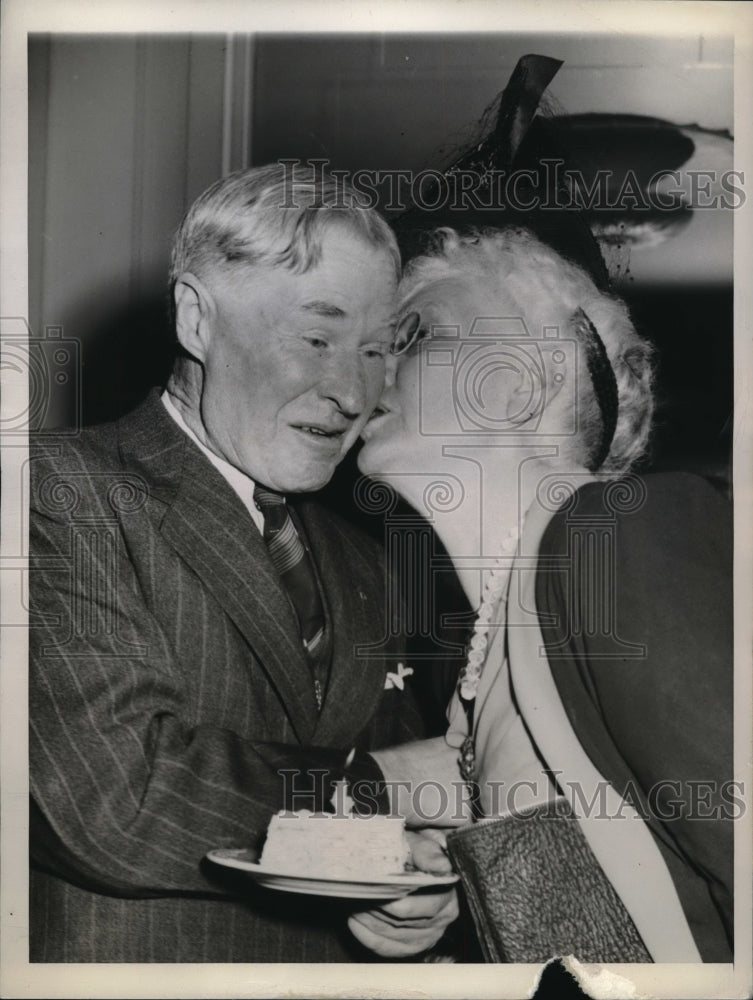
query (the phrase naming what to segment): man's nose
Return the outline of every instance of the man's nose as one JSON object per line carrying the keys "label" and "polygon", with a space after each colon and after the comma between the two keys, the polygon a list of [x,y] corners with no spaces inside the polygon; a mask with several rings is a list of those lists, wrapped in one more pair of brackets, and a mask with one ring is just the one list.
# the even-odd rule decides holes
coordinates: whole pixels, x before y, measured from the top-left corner
{"label": "man's nose", "polygon": [[320,383],[320,394],[325,398],[331,399],[346,418],[355,419],[362,414],[368,403],[368,387],[361,356],[340,355],[331,360],[327,373]]}

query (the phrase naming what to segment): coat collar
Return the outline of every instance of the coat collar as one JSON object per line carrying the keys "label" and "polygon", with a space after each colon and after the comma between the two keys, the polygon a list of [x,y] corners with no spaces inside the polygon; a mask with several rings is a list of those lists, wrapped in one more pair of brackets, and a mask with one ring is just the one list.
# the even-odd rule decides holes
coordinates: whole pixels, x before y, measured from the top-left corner
{"label": "coat collar", "polygon": [[167,413],[155,389],[139,407],[119,422],[119,448],[124,467],[140,473],[149,485],[152,514],[163,537],[199,577],[231,619],[254,652],[285,706],[300,742],[309,742],[318,720],[308,663],[298,638],[295,618],[265,545],[247,510],[227,482]]}

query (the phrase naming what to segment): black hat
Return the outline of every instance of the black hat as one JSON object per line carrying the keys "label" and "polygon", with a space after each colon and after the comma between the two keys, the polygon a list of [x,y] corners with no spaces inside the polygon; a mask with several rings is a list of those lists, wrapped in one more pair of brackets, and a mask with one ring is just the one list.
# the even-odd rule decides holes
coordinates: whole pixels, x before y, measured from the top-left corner
{"label": "black hat", "polygon": [[564,187],[563,137],[555,120],[537,113],[544,92],[563,62],[545,56],[525,55],[518,62],[506,87],[485,111],[481,121],[481,136],[457,156],[452,164],[422,187],[422,199],[392,221],[405,263],[426,250],[428,232],[446,225],[460,232],[513,225],[527,228],[560,254],[583,267],[602,290],[609,286],[608,273],[597,242],[581,210],[572,204],[571,193]]}

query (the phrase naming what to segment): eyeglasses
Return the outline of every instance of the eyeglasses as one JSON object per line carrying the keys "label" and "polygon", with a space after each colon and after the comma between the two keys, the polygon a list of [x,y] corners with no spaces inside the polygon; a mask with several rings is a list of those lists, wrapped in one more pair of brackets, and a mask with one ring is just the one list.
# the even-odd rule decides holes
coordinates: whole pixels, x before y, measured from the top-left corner
{"label": "eyeglasses", "polygon": [[405,354],[422,340],[425,335],[425,330],[422,326],[420,313],[413,311],[405,315],[397,327],[391,351],[392,356],[400,356]]}

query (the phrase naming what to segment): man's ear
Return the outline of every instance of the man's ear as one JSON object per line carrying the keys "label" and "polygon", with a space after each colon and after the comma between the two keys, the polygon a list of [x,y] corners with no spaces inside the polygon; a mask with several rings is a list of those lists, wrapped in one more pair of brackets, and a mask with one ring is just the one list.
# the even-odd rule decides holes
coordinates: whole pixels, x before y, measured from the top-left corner
{"label": "man's ear", "polygon": [[214,300],[206,286],[191,272],[183,272],[175,282],[173,291],[175,311],[175,328],[177,338],[181,345],[193,358],[204,363],[211,338],[212,320],[215,308]]}

